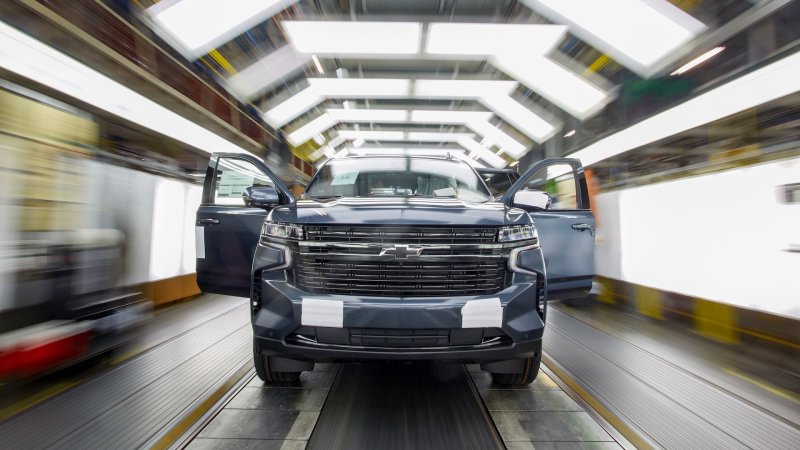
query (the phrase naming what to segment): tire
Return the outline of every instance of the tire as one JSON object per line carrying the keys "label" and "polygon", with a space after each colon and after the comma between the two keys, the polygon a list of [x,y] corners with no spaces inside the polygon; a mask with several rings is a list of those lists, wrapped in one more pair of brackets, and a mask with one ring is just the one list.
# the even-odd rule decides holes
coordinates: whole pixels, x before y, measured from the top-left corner
{"label": "tire", "polygon": [[268,357],[260,352],[254,340],[253,347],[253,354],[255,371],[259,379],[269,384],[276,383],[297,383],[300,378],[301,372],[279,372],[270,370]]}
{"label": "tire", "polygon": [[542,351],[541,350],[541,340],[539,345],[533,356],[525,359],[525,368],[523,372],[519,373],[496,373],[492,372],[491,376],[494,384],[506,386],[519,385],[527,385],[533,382],[536,378],[540,368]]}

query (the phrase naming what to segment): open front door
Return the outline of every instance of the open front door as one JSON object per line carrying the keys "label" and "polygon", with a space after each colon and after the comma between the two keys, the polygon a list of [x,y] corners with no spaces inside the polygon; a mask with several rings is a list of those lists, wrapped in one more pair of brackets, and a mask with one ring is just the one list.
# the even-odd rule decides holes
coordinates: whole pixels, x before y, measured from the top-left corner
{"label": "open front door", "polygon": [[[210,160],[205,179],[202,202],[197,212],[196,229],[197,260],[196,265],[198,285],[203,292],[249,297],[250,287],[251,267],[255,249],[260,237],[261,228],[266,216],[273,206],[292,203],[296,200],[288,189],[269,169],[260,159],[245,154],[213,154]],[[248,197],[242,195],[255,191],[259,194]]]}
{"label": "open front door", "polygon": [[590,206],[587,186],[581,163],[576,159],[559,158],[543,160],[533,165],[507,192],[502,199],[505,204],[527,210],[534,220],[538,232],[546,268],[549,299],[577,297],[587,294],[591,287],[594,270],[594,248],[595,222]]}

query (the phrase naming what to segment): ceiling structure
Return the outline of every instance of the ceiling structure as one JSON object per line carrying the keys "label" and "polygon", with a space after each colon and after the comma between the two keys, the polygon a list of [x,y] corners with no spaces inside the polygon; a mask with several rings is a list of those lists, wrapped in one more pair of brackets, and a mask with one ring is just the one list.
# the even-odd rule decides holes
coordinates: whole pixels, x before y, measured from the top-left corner
{"label": "ceiling structure", "polygon": [[719,24],[720,3],[733,16],[751,6],[745,1],[718,2],[712,9],[699,1],[635,0],[526,0],[518,1],[443,0],[381,1],[309,0],[168,0],[143,3],[143,17],[150,27],[185,58],[213,70],[221,84],[244,103],[252,105],[267,124],[283,132],[288,142],[318,164],[335,155],[381,153],[451,153],[479,166],[505,167],[554,137],[574,134],[574,124],[593,119],[617,97],[620,80],[664,75],[680,67],[697,44]]}

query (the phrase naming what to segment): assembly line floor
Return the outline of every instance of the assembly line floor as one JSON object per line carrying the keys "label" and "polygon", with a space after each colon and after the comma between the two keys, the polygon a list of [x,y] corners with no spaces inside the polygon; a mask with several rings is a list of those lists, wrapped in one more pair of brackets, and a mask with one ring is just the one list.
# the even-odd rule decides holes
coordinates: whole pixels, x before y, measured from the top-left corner
{"label": "assembly line floor", "polygon": [[620,445],[598,421],[559,387],[548,374],[542,373],[532,385],[513,389],[505,389],[492,385],[489,375],[470,365],[434,363],[405,364],[387,363],[366,364],[317,364],[314,371],[303,374],[301,384],[293,386],[269,386],[253,376],[189,443],[188,449],[332,449],[422,449],[565,448],[620,449]]}
{"label": "assembly line floor", "polygon": [[314,371],[304,373],[298,385],[266,385],[255,377],[252,367],[250,319],[246,299],[206,295],[159,311],[131,344],[108,364],[88,371],[59,392],[32,382],[30,397],[37,400],[1,406],[14,413],[0,422],[0,448],[188,448],[192,449],[317,448],[566,448],[599,449],[643,447],[690,448],[800,448],[800,429],[796,423],[797,404],[792,396],[762,393],[723,368],[746,370],[706,348],[696,337],[680,337],[647,322],[641,324],[619,312],[598,312],[551,303],[545,340],[545,363],[536,381],[529,386],[506,389],[492,384],[490,376],[473,365],[430,363],[317,364]]}

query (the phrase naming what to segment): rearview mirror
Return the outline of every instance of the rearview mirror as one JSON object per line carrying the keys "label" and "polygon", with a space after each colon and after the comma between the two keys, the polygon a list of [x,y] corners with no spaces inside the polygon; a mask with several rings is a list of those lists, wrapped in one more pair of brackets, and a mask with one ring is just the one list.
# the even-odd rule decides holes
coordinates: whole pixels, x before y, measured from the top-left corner
{"label": "rearview mirror", "polygon": [[278,192],[274,187],[266,186],[252,186],[245,189],[242,193],[243,200],[246,206],[262,208],[271,208],[280,205],[280,197]]}
{"label": "rearview mirror", "polygon": [[521,190],[516,193],[513,198],[513,202],[515,206],[519,206],[525,208],[531,208],[541,210],[545,210],[550,208],[552,204],[552,197],[546,192],[534,190]]}

